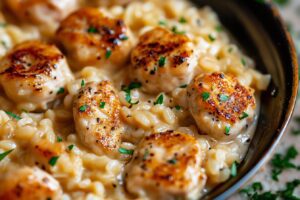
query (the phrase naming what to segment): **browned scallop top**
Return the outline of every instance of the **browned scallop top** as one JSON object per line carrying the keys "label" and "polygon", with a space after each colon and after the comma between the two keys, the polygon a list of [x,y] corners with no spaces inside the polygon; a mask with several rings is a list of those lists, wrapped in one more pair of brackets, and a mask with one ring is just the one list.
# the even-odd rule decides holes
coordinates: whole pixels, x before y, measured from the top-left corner
{"label": "browned scallop top", "polygon": [[126,35],[127,29],[122,19],[112,19],[104,16],[98,9],[94,8],[83,8],[76,11],[63,20],[58,30],[57,31],[57,35],[60,40],[67,40],[71,42],[77,41],[78,43],[83,44],[87,46],[94,47],[106,50],[107,48],[114,49],[118,47],[123,41],[128,39],[128,36]]}
{"label": "browned scallop top", "polygon": [[64,58],[63,54],[53,45],[49,45],[38,41],[29,41],[20,44],[15,47],[0,61],[1,69],[0,75],[5,75],[11,78],[35,78],[42,75],[51,76],[51,72],[58,67],[57,65],[60,60]]}
{"label": "browned scallop top", "polygon": [[[193,170],[200,170],[200,159],[201,153],[196,143],[197,143],[196,139],[190,135],[172,131],[167,131],[161,133],[153,134],[144,138],[140,144],[142,147],[137,154],[133,159],[137,160],[142,171],[141,176],[147,179],[152,180],[156,182],[157,186],[170,187],[174,187],[182,189],[190,187],[191,181],[186,175],[187,171],[193,168]],[[164,149],[160,156],[155,154],[160,154],[160,152],[155,151],[155,149]]]}
{"label": "browned scallop top", "polygon": [[254,94],[254,90],[245,86],[241,85],[235,77],[231,75],[226,75],[222,73],[213,73],[211,74],[206,74],[196,77],[189,87],[188,96],[192,96],[194,92],[197,96],[198,94],[197,103],[199,109],[203,109],[207,111],[211,115],[217,119],[221,119],[226,121],[229,123],[234,123],[242,117],[243,112],[245,112],[249,106],[253,108],[256,106]]}
{"label": "browned scallop top", "polygon": [[177,34],[170,31],[164,28],[157,27],[147,32],[140,37],[139,40],[140,41],[133,51],[132,55],[131,60],[135,68],[143,68],[147,71],[149,66],[156,65],[158,66],[160,57],[164,57],[168,58],[168,62],[170,62],[170,66],[175,68],[181,65],[186,62],[187,58],[191,56],[194,50],[184,47],[190,41],[188,37],[182,34]]}

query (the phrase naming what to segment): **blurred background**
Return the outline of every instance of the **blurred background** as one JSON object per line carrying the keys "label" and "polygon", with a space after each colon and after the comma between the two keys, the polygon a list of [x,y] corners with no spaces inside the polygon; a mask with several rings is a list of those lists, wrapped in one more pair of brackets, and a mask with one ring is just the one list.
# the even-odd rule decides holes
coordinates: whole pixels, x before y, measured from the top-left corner
{"label": "blurred background", "polygon": [[[287,130],[280,143],[277,147],[274,153],[270,158],[270,160],[244,187],[230,198],[230,200],[244,200],[248,199],[255,200],[275,200],[279,199],[288,200],[300,200],[300,101],[297,99],[297,104],[295,109],[293,118]],[[273,0],[273,2],[279,9],[288,29],[292,36],[298,53],[298,59],[300,64],[300,0]],[[278,176],[278,181],[274,180],[274,174],[276,174],[276,170],[282,172]],[[287,194],[283,197],[279,197],[279,193],[283,191]],[[261,2],[262,0],[255,0]],[[300,94],[298,94],[300,100]]]}

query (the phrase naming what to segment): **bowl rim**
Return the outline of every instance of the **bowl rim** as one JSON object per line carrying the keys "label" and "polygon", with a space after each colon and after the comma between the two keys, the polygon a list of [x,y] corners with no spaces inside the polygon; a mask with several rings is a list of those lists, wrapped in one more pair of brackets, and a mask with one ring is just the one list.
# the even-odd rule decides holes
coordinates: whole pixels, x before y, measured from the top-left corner
{"label": "bowl rim", "polygon": [[293,114],[297,98],[298,88],[299,73],[298,72],[298,60],[295,46],[292,37],[288,31],[279,11],[273,3],[269,2],[265,2],[263,3],[259,3],[264,5],[266,9],[270,9],[271,16],[283,33],[282,37],[288,45],[289,52],[291,63],[291,67],[293,68],[293,72],[292,77],[293,79],[291,91],[291,97],[288,102],[288,106],[284,115],[283,116],[283,121],[280,127],[276,133],[275,137],[270,141],[271,145],[264,150],[261,155],[258,162],[251,168],[238,180],[232,185],[224,192],[215,197],[216,200],[223,200],[228,198],[250,180],[258,171],[269,159],[284,134]]}

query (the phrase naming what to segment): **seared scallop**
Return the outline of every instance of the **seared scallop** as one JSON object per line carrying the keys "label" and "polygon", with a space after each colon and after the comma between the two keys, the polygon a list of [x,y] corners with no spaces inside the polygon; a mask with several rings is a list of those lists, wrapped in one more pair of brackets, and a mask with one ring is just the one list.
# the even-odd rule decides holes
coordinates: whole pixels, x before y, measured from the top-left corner
{"label": "seared scallop", "polygon": [[132,79],[143,83],[143,90],[149,93],[170,92],[181,85],[189,83],[193,76],[194,69],[197,63],[196,61],[198,55],[195,46],[188,37],[182,34],[174,33],[164,28],[158,27],[147,32],[140,37],[138,45],[133,50],[131,56],[131,61],[132,65],[130,74]]}
{"label": "seared scallop", "polygon": [[15,16],[20,20],[27,23],[32,23],[38,25],[46,25],[51,27],[53,24],[57,24],[63,19],[71,12],[78,7],[78,0],[6,0],[6,3]]}
{"label": "seared scallop", "polygon": [[121,127],[119,114],[120,108],[120,102],[117,95],[115,90],[109,81],[103,81],[99,83],[93,82],[88,83],[82,88],[74,101],[73,112],[77,133],[81,139],[82,142],[96,154],[101,155],[105,154],[113,157],[119,154],[117,151],[120,144],[120,137]]}
{"label": "seared scallop", "polygon": [[65,58],[58,48],[53,45],[49,45],[38,41],[28,41],[15,46],[0,62],[0,82],[5,91],[6,95],[13,101],[20,104],[31,104],[32,110],[39,109],[46,109],[48,103],[56,99],[58,90],[63,87],[64,87],[67,82],[73,79],[73,76],[69,68]]}
{"label": "seared scallop", "polygon": [[57,38],[66,50],[72,64],[77,70],[85,66],[90,65],[101,67],[117,68],[123,65],[127,61],[131,48],[131,35],[124,22],[120,19],[115,19],[104,16],[104,14],[95,8],[83,8],[68,16],[65,20],[63,20],[57,32]]}
{"label": "seared scallop", "polygon": [[254,94],[254,90],[248,87],[241,85],[237,79],[233,76],[220,73],[214,73],[212,74],[202,74],[197,76],[189,85],[187,95],[188,97],[189,109],[193,116],[197,124],[200,131],[217,139],[225,140],[230,139],[238,135],[242,130],[247,128],[253,121],[255,114],[255,108],[256,106]]}
{"label": "seared scallop", "polygon": [[146,136],[140,143],[137,148],[130,163],[126,166],[125,173],[125,185],[127,190],[132,194],[142,197],[148,196],[151,199],[178,199],[197,198],[206,181],[206,176],[201,167],[201,162],[204,156],[199,144],[193,136],[184,133],[171,131],[166,131],[166,132],[151,134],[150,136]]}
{"label": "seared scallop", "polygon": [[39,200],[43,199],[60,200],[62,197],[62,190],[57,180],[53,178],[50,174],[36,167],[30,168],[32,167],[24,167],[10,166],[7,172],[0,175],[0,180],[1,184],[0,191],[0,199],[11,200]]}

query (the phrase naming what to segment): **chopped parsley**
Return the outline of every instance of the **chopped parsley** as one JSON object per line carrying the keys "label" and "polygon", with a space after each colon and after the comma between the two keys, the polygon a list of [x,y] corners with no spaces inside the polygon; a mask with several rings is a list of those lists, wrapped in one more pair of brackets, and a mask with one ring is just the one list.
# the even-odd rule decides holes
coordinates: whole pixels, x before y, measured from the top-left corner
{"label": "chopped parsley", "polygon": [[298,152],[294,146],[292,146],[288,148],[286,154],[284,155],[278,153],[274,155],[273,159],[271,160],[272,170],[272,179],[276,181],[280,180],[278,178],[278,177],[282,172],[285,169],[295,169],[300,170],[300,166],[297,166],[293,163],[290,161],[296,158],[298,154]]}
{"label": "chopped parsley", "polygon": [[121,89],[125,92],[125,98],[128,103],[132,105],[134,104],[138,104],[140,102],[138,101],[133,103],[132,101],[131,94],[131,90],[140,88],[143,85],[139,82],[132,82],[128,85],[130,86],[125,86],[123,85]]}
{"label": "chopped parsley", "polygon": [[216,31],[218,32],[222,32],[223,30],[222,26],[221,25],[217,25],[215,28]]}
{"label": "chopped parsley", "polygon": [[134,151],[134,150],[122,148],[120,148],[118,149],[119,153],[123,154],[132,155],[133,155]]}
{"label": "chopped parsley", "polygon": [[109,59],[112,53],[111,49],[107,48],[106,50],[105,57],[107,59]]}
{"label": "chopped parsley", "polygon": [[162,94],[161,93],[154,103],[154,105],[161,104],[163,104],[164,99],[164,95]]}
{"label": "chopped parsley", "polygon": [[178,161],[174,158],[167,161],[170,165],[171,164],[175,165],[177,162]]}
{"label": "chopped parsley", "polygon": [[245,66],[247,65],[246,61],[243,57],[241,60],[242,65]]}
{"label": "chopped parsley", "polygon": [[231,46],[229,49],[228,47],[228,51],[230,54],[233,50],[233,48]]}
{"label": "chopped parsley", "polygon": [[99,107],[102,108],[104,108],[106,103],[104,102],[100,102],[100,103]]}
{"label": "chopped parsley", "polygon": [[226,102],[229,98],[229,96],[224,94],[220,94],[219,98],[221,102]]}
{"label": "chopped parsley", "polygon": [[123,34],[121,36],[120,34],[120,38],[119,36],[120,40],[124,41],[127,40],[128,40],[128,36],[127,36]]}
{"label": "chopped parsley", "polygon": [[66,90],[62,87],[58,89],[60,90],[57,91],[57,94],[63,94],[65,91]]}
{"label": "chopped parsley", "polygon": [[21,117],[9,111],[5,111],[6,114],[17,120],[23,119]]}
{"label": "chopped parsley", "polygon": [[87,31],[89,33],[98,33],[98,32],[97,28],[93,27],[89,27]]}
{"label": "chopped parsley", "polygon": [[62,142],[64,140],[59,136],[57,136],[57,142]]}
{"label": "chopped parsley", "polygon": [[177,105],[175,107],[176,110],[181,110],[181,106]]}
{"label": "chopped parsley", "polygon": [[52,166],[55,166],[56,163],[59,157],[60,156],[55,156],[51,157],[48,163]]}
{"label": "chopped parsley", "polygon": [[163,26],[167,26],[167,22],[166,21],[160,20],[158,23],[158,24]]}
{"label": "chopped parsley", "polygon": [[184,34],[187,32],[183,31],[178,31],[178,30],[177,26],[173,26],[172,29],[171,29],[173,33],[178,34]]}
{"label": "chopped parsley", "polygon": [[84,87],[85,85],[85,81],[83,80],[81,80],[81,87]]}
{"label": "chopped parsley", "polygon": [[79,111],[81,112],[85,112],[88,106],[86,105],[82,105],[81,107],[80,105]]}
{"label": "chopped parsley", "polygon": [[230,133],[231,127],[229,126],[225,126],[225,135],[230,135]]}
{"label": "chopped parsley", "polygon": [[211,34],[209,34],[208,37],[211,42],[213,42],[217,39]]}
{"label": "chopped parsley", "polygon": [[72,144],[68,146],[68,150],[71,151],[74,147],[76,145]]}
{"label": "chopped parsley", "polygon": [[187,21],[184,17],[183,18],[182,16],[179,20],[179,22],[183,24],[188,22]]}
{"label": "chopped parsley", "polygon": [[243,111],[242,116],[239,117],[240,120],[247,118],[249,115],[248,113],[244,112]]}
{"label": "chopped parsley", "polygon": [[183,85],[178,86],[181,88],[185,88],[189,85],[186,84],[183,84]]}
{"label": "chopped parsley", "polygon": [[7,155],[11,153],[14,149],[13,149],[6,151],[0,154],[0,161],[2,161]]}
{"label": "chopped parsley", "polygon": [[208,92],[203,92],[201,95],[202,99],[205,101],[207,101],[209,98],[210,97],[210,93]]}
{"label": "chopped parsley", "polygon": [[231,166],[231,176],[233,177],[237,176],[237,167],[238,163],[235,161],[234,161]]}
{"label": "chopped parsley", "polygon": [[166,57],[160,57],[158,63],[159,67],[164,67],[166,61]]}

